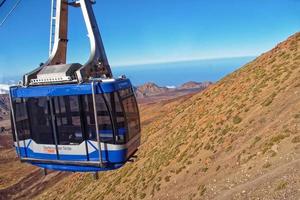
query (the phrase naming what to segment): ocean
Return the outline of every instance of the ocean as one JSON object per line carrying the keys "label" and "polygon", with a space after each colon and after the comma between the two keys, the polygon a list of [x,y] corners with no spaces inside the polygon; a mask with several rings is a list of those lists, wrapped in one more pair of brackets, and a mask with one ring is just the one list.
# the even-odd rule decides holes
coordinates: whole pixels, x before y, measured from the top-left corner
{"label": "ocean", "polygon": [[179,86],[184,83],[190,81],[199,81],[197,82],[210,81],[215,82],[241,67],[255,58],[256,57],[239,57],[235,58],[214,59],[204,60],[186,61],[178,62],[153,64],[141,65],[118,67],[113,67],[112,69],[115,76],[125,75],[131,80],[134,85],[141,85],[147,82],[153,82],[161,86]]}
{"label": "ocean", "polygon": [[[126,66],[112,66],[112,70],[115,77],[122,75],[126,75],[131,81],[133,85],[138,86],[143,84],[147,82],[153,82],[161,86],[177,87],[186,82],[191,81],[203,82],[206,81],[216,82],[228,74],[234,71],[255,58],[256,57],[239,57],[235,58],[212,59],[202,60],[186,61],[165,63],[151,64],[138,65]],[[14,84],[22,79],[22,75],[19,75],[15,77],[0,77],[0,83],[5,84]]]}

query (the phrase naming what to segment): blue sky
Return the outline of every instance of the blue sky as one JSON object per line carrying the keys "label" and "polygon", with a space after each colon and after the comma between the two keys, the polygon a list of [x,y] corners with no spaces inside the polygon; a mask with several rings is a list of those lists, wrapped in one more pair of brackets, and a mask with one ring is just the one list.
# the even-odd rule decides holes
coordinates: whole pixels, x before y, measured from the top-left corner
{"label": "blue sky", "polygon": [[[258,55],[268,50],[292,34],[300,30],[300,0],[162,0],[98,0],[94,8],[100,28],[109,60],[112,66],[116,67],[125,65],[174,61],[224,57],[249,56]],[[0,29],[0,76],[10,76],[27,72],[46,60],[48,55],[50,0],[24,0],[12,15]],[[70,13],[69,44],[68,61],[84,63],[88,58],[89,46],[82,17],[79,9],[71,8]],[[0,8],[0,21],[16,0],[8,0],[7,4]]]}

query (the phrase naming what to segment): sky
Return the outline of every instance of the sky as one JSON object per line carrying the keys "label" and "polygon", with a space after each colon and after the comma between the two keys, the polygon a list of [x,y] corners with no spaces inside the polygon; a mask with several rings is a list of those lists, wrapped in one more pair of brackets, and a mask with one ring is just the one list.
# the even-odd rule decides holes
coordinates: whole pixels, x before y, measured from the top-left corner
{"label": "sky", "polygon": [[[113,67],[118,67],[136,64],[167,62],[183,60],[190,60],[227,57],[256,56],[272,48],[279,42],[296,32],[300,30],[300,0],[161,0],[98,0],[94,7],[95,14],[99,25],[108,58]],[[12,76],[30,71],[46,60],[48,55],[50,16],[50,0],[23,0],[6,22],[0,29],[0,76]],[[80,9],[76,8],[70,8],[68,63],[76,62],[84,63],[89,55],[89,43],[86,30]],[[16,1],[17,0],[7,0],[7,3],[0,7],[0,22]]]}

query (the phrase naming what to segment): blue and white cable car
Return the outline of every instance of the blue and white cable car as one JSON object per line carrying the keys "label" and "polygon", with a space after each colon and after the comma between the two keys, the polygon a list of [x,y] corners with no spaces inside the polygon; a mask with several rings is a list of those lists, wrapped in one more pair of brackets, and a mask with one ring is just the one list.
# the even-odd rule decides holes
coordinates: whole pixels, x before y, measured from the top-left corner
{"label": "blue and white cable car", "polygon": [[[21,161],[33,164],[45,169],[68,171],[79,171],[83,172],[113,170],[122,166],[134,155],[140,144],[140,121],[137,103],[130,80],[125,77],[114,79],[109,66],[92,8],[91,0],[84,0],[68,3],[64,0],[58,0],[52,8],[56,7],[54,42],[49,59],[45,64],[24,76],[23,84],[10,88],[13,133],[16,149]],[[66,64],[67,37],[67,21],[68,9],[70,5],[80,7],[83,13],[91,44],[91,55],[89,61],[83,65],[77,63],[73,64]]]}

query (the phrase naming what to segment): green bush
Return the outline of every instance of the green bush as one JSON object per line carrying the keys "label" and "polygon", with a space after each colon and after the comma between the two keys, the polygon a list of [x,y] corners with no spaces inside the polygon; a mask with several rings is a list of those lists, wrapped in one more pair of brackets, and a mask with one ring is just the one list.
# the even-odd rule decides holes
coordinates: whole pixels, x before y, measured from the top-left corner
{"label": "green bush", "polygon": [[299,119],[300,117],[300,112],[299,114],[295,114],[294,117],[295,119]]}
{"label": "green bush", "polygon": [[276,190],[281,190],[286,188],[288,184],[287,182],[283,181],[281,182],[277,185]]}
{"label": "green bush", "polygon": [[292,139],[292,143],[300,143],[300,136],[296,136]]}
{"label": "green bush", "polygon": [[166,182],[169,182],[170,180],[170,176],[166,176],[165,179]]}
{"label": "green bush", "polygon": [[268,168],[272,165],[268,162],[264,164],[263,167],[264,168]]}
{"label": "green bush", "polygon": [[236,124],[238,124],[242,122],[242,120],[239,116],[235,116],[233,119],[233,123]]}
{"label": "green bush", "polygon": [[269,106],[273,101],[274,97],[275,99],[276,93],[272,93],[261,105],[265,106]]}
{"label": "green bush", "polygon": [[146,195],[145,193],[141,193],[140,196],[141,199],[143,199],[147,196]]}

